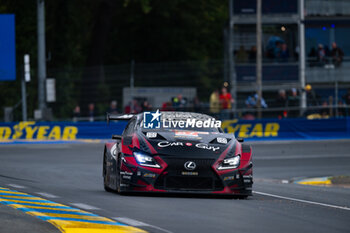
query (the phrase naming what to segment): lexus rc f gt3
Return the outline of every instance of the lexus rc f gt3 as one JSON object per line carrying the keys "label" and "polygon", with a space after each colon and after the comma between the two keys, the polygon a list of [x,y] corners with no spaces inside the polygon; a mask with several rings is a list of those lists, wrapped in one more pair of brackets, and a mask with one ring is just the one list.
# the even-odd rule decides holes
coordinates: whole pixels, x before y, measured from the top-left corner
{"label": "lexus rc f gt3", "polygon": [[[112,136],[113,141],[107,142],[104,149],[103,160],[103,173],[104,187],[106,191],[114,190],[121,193],[130,192],[172,192],[234,195],[243,198],[252,195],[252,186],[253,182],[252,173],[252,151],[250,146],[243,143],[242,139],[237,138],[232,134],[224,133],[221,128],[214,124],[215,119],[207,115],[195,113],[181,112],[160,112],[164,124],[153,127],[146,127],[144,114],[130,115],[107,115],[107,121],[117,120],[124,120],[128,122],[122,134]],[[192,123],[196,121],[203,122],[187,128],[183,121]],[[199,127],[207,123],[207,127]]]}

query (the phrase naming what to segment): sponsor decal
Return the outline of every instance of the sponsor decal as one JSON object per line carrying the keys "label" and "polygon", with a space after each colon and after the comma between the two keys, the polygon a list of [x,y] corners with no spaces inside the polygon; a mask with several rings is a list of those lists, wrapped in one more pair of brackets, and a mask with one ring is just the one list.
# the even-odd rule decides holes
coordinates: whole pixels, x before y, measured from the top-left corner
{"label": "sponsor decal", "polygon": [[112,166],[114,164],[111,162],[107,162],[106,166],[107,165],[108,166]]}
{"label": "sponsor decal", "polygon": [[280,124],[276,122],[253,123],[245,124],[240,123],[238,119],[233,119],[235,120],[228,120],[223,122],[222,125],[222,129],[226,132],[235,134],[236,137],[247,138],[268,138],[277,137],[279,136]]}
{"label": "sponsor decal", "polygon": [[[220,128],[221,126],[221,121],[217,120],[213,118],[209,118],[201,120],[193,118],[191,118],[191,115],[180,113],[176,113],[171,117],[168,118],[170,119],[161,119],[161,114],[158,109],[156,112],[144,112],[143,119],[143,128],[148,129],[157,129],[162,127],[166,129],[167,128],[186,128],[184,129],[191,128]],[[185,120],[178,120],[180,119],[187,119]]]}
{"label": "sponsor decal", "polygon": [[203,134],[208,135],[209,133],[210,132],[203,131],[199,131],[183,130],[172,130],[175,134],[175,136],[184,136],[193,137],[197,137],[201,134]]}
{"label": "sponsor decal", "polygon": [[217,140],[217,142],[223,144],[227,144],[227,139],[226,138],[218,137]]}
{"label": "sponsor decal", "polygon": [[201,137],[195,137],[181,136],[175,136],[173,137],[185,140],[198,141],[199,141],[203,138]]}
{"label": "sponsor decal", "polygon": [[155,174],[151,173],[144,173],[143,176],[147,178],[154,178],[157,176]]}
{"label": "sponsor decal", "polygon": [[[162,141],[157,144],[160,148],[168,147],[179,146],[184,146],[184,145],[188,146],[192,146],[193,144],[188,142],[184,144],[183,142],[174,142]],[[212,146],[209,145],[205,143],[199,143],[195,144],[195,147],[201,149],[211,150],[215,152],[216,151],[220,149],[220,147]]]}
{"label": "sponsor decal", "polygon": [[175,135],[174,136],[175,138],[179,138],[187,140],[198,140],[202,139],[199,135],[200,132],[196,131],[177,130],[171,130],[173,131]]}
{"label": "sponsor decal", "polygon": [[120,175],[126,175],[131,176],[134,174],[132,172],[122,171],[121,170]]}
{"label": "sponsor decal", "polygon": [[75,140],[78,133],[78,128],[74,126],[47,125],[36,125],[36,121],[28,121],[24,122],[20,122],[17,124],[10,127],[6,126],[4,127],[0,127],[0,140],[13,140],[17,139],[42,140]]}
{"label": "sponsor decal", "polygon": [[235,180],[235,177],[233,176],[226,176],[228,177],[224,177],[224,181],[233,180]]}
{"label": "sponsor decal", "polygon": [[200,174],[198,172],[194,172],[182,171],[182,173],[180,174],[187,176],[197,176]]}
{"label": "sponsor decal", "polygon": [[220,149],[220,147],[210,146],[208,144],[204,143],[199,143],[195,145],[197,148],[205,149],[207,150],[211,150],[215,152],[216,151]]}
{"label": "sponsor decal", "polygon": [[122,178],[125,179],[131,180],[131,176],[125,175],[123,175]]}
{"label": "sponsor decal", "polygon": [[252,183],[253,178],[252,175],[243,175],[244,184],[245,183]]}
{"label": "sponsor decal", "polygon": [[209,132],[194,131],[178,130],[172,130],[175,134],[174,138],[181,138],[191,140],[200,140],[203,138],[199,136],[202,134],[209,134]]}
{"label": "sponsor decal", "polygon": [[175,136],[181,136],[194,137],[198,137],[198,132],[196,131],[185,131],[175,130]]}
{"label": "sponsor decal", "polygon": [[156,138],[157,137],[157,133],[155,132],[147,132],[146,135],[147,138]]}
{"label": "sponsor decal", "polygon": [[163,148],[163,147],[176,146],[183,146],[183,143],[181,142],[173,142],[164,141],[160,142],[157,144],[159,148],[160,147]]}

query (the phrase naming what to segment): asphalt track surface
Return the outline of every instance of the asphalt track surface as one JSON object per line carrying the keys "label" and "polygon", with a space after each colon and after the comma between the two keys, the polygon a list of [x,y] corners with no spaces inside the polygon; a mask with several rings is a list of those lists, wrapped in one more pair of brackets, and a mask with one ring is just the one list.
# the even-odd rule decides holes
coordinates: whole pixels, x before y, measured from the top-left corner
{"label": "asphalt track surface", "polygon": [[[87,210],[105,217],[114,218],[151,232],[255,232],[263,233],[284,232],[350,232],[350,188],[306,186],[292,183],[293,181],[304,178],[337,175],[350,175],[350,140],[333,140],[331,141],[305,141],[259,142],[252,143],[254,160],[254,195],[246,200],[221,198],[213,196],[144,195],[122,196],[104,191],[102,184],[102,160],[103,144],[46,144],[0,145],[0,186],[14,189],[42,197],[53,201]],[[5,206],[0,205],[0,232],[36,232],[60,232],[48,224]]]}

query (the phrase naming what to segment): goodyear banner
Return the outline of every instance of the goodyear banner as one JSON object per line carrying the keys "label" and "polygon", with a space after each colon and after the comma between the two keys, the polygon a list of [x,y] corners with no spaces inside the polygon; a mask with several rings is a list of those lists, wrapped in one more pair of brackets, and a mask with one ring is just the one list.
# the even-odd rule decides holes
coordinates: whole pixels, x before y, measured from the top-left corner
{"label": "goodyear banner", "polygon": [[[251,140],[272,140],[295,139],[323,139],[350,138],[350,118],[343,118],[339,119],[321,119],[317,120],[295,119],[289,119],[279,120],[271,119],[248,121],[250,120],[239,120],[237,119],[225,121],[221,124],[224,131],[230,133],[234,133],[236,137],[242,137]],[[121,134],[128,122],[124,121],[109,124],[108,126],[106,122],[80,122],[76,123],[68,122],[42,122],[26,121],[28,122],[4,123],[0,123],[0,142],[22,142],[33,141],[60,141],[99,140],[110,139],[113,134]]]}
{"label": "goodyear banner", "polygon": [[89,139],[110,139],[113,134],[121,134],[127,122],[123,121],[109,124],[108,126],[106,122],[81,122],[77,123],[67,122],[42,122],[26,121],[28,122],[6,123],[0,123],[0,142],[23,141],[69,141]]}
{"label": "goodyear banner", "polygon": [[239,137],[256,140],[270,140],[293,139],[321,139],[344,138],[350,138],[350,118],[340,118],[338,119],[319,119],[315,120],[299,119],[289,119],[277,120],[273,119],[255,120],[252,121],[248,120],[237,120],[237,119],[225,121],[221,124],[225,132],[232,133]]}

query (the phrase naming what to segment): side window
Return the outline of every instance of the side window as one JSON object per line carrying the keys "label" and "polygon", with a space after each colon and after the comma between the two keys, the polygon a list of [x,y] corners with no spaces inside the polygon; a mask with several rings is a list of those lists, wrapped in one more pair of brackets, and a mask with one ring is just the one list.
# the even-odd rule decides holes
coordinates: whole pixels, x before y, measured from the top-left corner
{"label": "side window", "polygon": [[125,129],[124,128],[123,136],[131,136],[132,132],[133,133],[136,121],[135,119],[132,119],[127,125]]}

